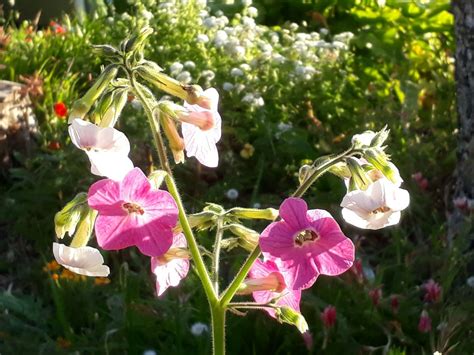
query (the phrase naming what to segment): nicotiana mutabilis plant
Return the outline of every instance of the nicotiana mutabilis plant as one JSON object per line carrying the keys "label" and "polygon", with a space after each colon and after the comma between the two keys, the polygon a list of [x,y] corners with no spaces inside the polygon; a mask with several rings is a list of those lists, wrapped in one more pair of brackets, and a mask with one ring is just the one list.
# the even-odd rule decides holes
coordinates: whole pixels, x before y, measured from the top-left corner
{"label": "nicotiana mutabilis plant", "polygon": [[[208,204],[201,213],[187,215],[173,176],[172,166],[168,159],[169,149],[176,164],[185,163],[185,151],[188,158],[194,157],[202,164],[211,168],[219,165],[217,144],[221,137],[221,117],[218,111],[219,94],[213,87],[203,91],[199,86],[183,83],[165,74],[160,66],[144,58],[143,46],[153,30],[147,26],[121,43],[120,48],[104,45],[95,46],[95,50],[110,62],[84,96],[75,102],[69,116],[69,132],[72,143],[88,155],[91,166],[91,173],[104,178],[91,185],[88,192],[81,192],[55,216],[56,234],[62,241],[67,233],[72,239],[69,246],[53,242],[54,256],[59,263],[73,272],[89,276],[108,276],[110,272],[99,251],[87,245],[93,234],[103,250],[118,250],[136,246],[141,253],[151,258],[151,269],[156,278],[156,292],[159,297],[171,286],[175,287],[185,278],[191,265],[195,268],[209,303],[212,322],[213,352],[217,354],[225,354],[225,321],[228,310],[243,316],[242,309],[262,309],[278,321],[295,325],[303,334],[309,330],[299,306],[302,291],[312,286],[320,275],[338,276],[353,266],[355,253],[354,244],[344,234],[335,219],[325,210],[309,209],[302,197],[313,183],[326,172],[331,172],[346,183],[347,193],[341,204],[344,220],[360,228],[377,229],[398,223],[401,211],[409,205],[409,193],[399,187],[402,181],[397,169],[386,154],[384,144],[389,132],[385,128],[378,132],[368,131],[353,137],[351,147],[344,152],[315,159],[313,164],[301,166],[299,177],[300,183],[295,192],[281,203],[279,210],[235,207],[228,210],[216,204]],[[130,144],[125,134],[114,128],[126,103],[128,94],[134,95],[144,108],[159,159],[160,169],[147,175],[129,159]],[[221,251],[239,247],[250,252],[231,283],[222,287],[219,272]],[[215,230],[215,239],[212,252],[197,243],[193,232],[204,229]],[[245,226],[243,221],[252,219],[268,220],[270,224],[260,233]],[[154,90],[159,90],[176,99],[157,101]],[[236,302],[234,296],[251,294],[255,302]],[[203,254],[210,257],[210,266],[204,262]]]}

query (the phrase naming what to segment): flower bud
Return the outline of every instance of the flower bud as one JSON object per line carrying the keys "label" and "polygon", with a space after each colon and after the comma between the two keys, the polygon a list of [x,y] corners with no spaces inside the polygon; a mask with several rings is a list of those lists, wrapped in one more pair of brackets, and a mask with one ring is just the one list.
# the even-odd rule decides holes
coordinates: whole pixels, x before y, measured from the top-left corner
{"label": "flower bud", "polygon": [[306,321],[304,317],[298,312],[291,308],[287,306],[283,306],[276,309],[276,317],[279,322],[283,323],[287,323],[296,326],[301,333],[305,333],[309,329]]}
{"label": "flower bud", "polygon": [[363,147],[370,147],[372,141],[376,134],[375,132],[369,130],[359,134],[357,134],[353,136],[351,141],[352,143],[353,148],[358,149],[362,148]]}
{"label": "flower bud", "polygon": [[83,192],[76,195],[73,200],[66,204],[63,209],[56,214],[54,220],[55,224],[55,228],[56,234],[58,238],[62,239],[67,232],[71,237],[74,233],[77,225],[81,219],[81,217],[88,208],[87,201],[87,193]]}
{"label": "flower bud", "polygon": [[[199,231],[208,229],[214,226],[217,218],[217,214],[212,211],[204,211],[199,213],[190,215],[187,216],[189,224],[191,228],[195,228]],[[182,227],[179,222],[176,227],[172,230],[177,233],[182,231]]]}
{"label": "flower bud", "polygon": [[69,117],[69,123],[72,123],[73,119],[79,118],[83,119],[90,109],[94,103],[100,96],[117,74],[118,70],[116,65],[111,64],[104,69],[93,85],[86,93],[83,97],[75,102],[71,110]]}
{"label": "flower bud", "polygon": [[112,46],[108,45],[93,45],[92,47],[92,51],[96,54],[102,56],[113,59],[118,58],[120,57],[120,53],[117,49]]}
{"label": "flower bud", "polygon": [[100,127],[114,127],[121,113],[127,102],[128,98],[128,89],[116,89],[112,94],[112,100],[108,108],[103,111],[101,117],[100,123]]}
{"label": "flower bud", "polygon": [[177,97],[186,101],[190,104],[196,104],[198,101],[203,91],[201,87],[197,85],[186,85],[176,80],[161,72],[163,70],[153,62],[146,61],[142,61],[135,70],[142,78],[158,88],[159,89],[173,96]]}
{"label": "flower bud", "polygon": [[147,38],[153,33],[153,29],[149,26],[145,26],[137,33],[131,36],[129,39],[122,43],[122,48],[123,52],[127,53],[128,52],[133,52],[141,49],[144,45]]}
{"label": "flower bud", "polygon": [[331,166],[331,167],[329,170],[329,172],[343,179],[346,179],[351,177],[351,174],[348,168],[346,163],[342,162],[339,162]]}
{"label": "flower bud", "polygon": [[387,178],[395,184],[399,183],[400,177],[398,171],[394,165],[390,163],[387,156],[383,151],[378,148],[371,148],[369,149],[365,149],[363,153],[363,157],[371,164],[377,169],[383,173]]}
{"label": "flower bud", "polygon": [[331,306],[328,306],[321,312],[320,317],[322,321],[325,328],[328,329],[332,328],[336,323],[337,315],[336,307],[329,305]]}
{"label": "flower bud", "polygon": [[371,180],[363,168],[356,159],[350,157],[346,159],[347,166],[351,174],[351,179],[357,188],[358,189],[362,190],[366,190],[368,187],[372,182]]}
{"label": "flower bud", "polygon": [[151,184],[154,189],[159,189],[161,186],[167,174],[167,172],[163,170],[155,170],[148,176],[148,180],[149,180]]}
{"label": "flower bud", "polygon": [[304,164],[306,165],[301,166],[299,170],[298,177],[300,185],[302,185],[312,173],[315,169],[310,165]]}
{"label": "flower bud", "polygon": [[387,139],[390,132],[386,125],[384,128],[375,134],[370,143],[370,146],[373,147],[382,147],[382,145],[386,140]]}
{"label": "flower bud", "polygon": [[77,248],[86,246],[89,240],[92,233],[97,215],[98,211],[90,209],[87,205],[87,212],[82,214],[72,241],[71,242],[70,247]]}
{"label": "flower bud", "polygon": [[184,140],[180,136],[176,128],[174,121],[166,115],[162,114],[161,119],[163,130],[168,140],[169,144],[171,150],[176,164],[183,163],[185,162],[184,153]]}
{"label": "flower bud", "polygon": [[248,208],[243,208],[237,207],[229,210],[228,213],[237,218],[246,219],[261,219],[274,221],[277,218],[279,214],[278,210],[271,208],[262,209]]}
{"label": "flower bud", "polygon": [[232,233],[238,237],[238,244],[244,249],[248,251],[253,251],[258,244],[259,237],[259,233],[251,229],[236,223],[234,223],[227,226],[226,228],[230,230]]}
{"label": "flower bud", "polygon": [[426,333],[430,332],[432,328],[432,324],[431,319],[427,311],[425,310],[423,310],[420,316],[419,322],[418,325],[418,330],[422,333]]}

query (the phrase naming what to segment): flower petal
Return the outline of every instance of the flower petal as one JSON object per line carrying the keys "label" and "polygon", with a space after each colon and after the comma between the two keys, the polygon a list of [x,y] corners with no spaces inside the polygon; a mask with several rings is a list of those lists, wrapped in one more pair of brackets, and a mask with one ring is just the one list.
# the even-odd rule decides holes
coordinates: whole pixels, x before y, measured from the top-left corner
{"label": "flower petal", "polygon": [[284,200],[279,209],[280,215],[289,225],[298,230],[303,230],[308,227],[309,223],[307,219],[306,214],[308,208],[306,203],[303,199],[299,198],[295,198],[291,197]]}
{"label": "flower petal", "polygon": [[53,253],[57,262],[66,268],[78,274],[89,276],[100,276],[104,277],[109,275],[110,271],[108,266],[103,265],[104,261],[103,257],[97,249],[88,246],[77,248],[73,248],[57,243],[53,243]]}
{"label": "flower petal", "polygon": [[73,144],[77,147],[81,149],[92,147],[96,146],[97,140],[97,136],[100,129],[99,127],[89,122],[85,121],[81,119],[74,119],[72,123],[68,129],[71,140]]}
{"label": "flower petal", "polygon": [[123,201],[120,198],[120,183],[109,179],[102,179],[93,184],[89,189],[88,194],[88,205],[99,212],[99,214],[105,215],[118,216],[124,216],[127,214],[121,207]]}
{"label": "flower petal", "polygon": [[293,235],[299,231],[299,229],[296,229],[285,221],[281,221],[279,222],[274,222],[269,225],[265,229],[261,234],[259,240],[259,244],[264,255],[266,259],[271,259],[275,257],[280,257],[284,254],[288,252],[289,249],[293,248],[294,244],[294,240]]}
{"label": "flower petal", "polygon": [[133,168],[133,163],[127,156],[120,153],[115,152],[111,151],[99,151],[91,150],[86,152],[91,163],[91,173],[100,176],[104,176],[117,181],[121,181]]}

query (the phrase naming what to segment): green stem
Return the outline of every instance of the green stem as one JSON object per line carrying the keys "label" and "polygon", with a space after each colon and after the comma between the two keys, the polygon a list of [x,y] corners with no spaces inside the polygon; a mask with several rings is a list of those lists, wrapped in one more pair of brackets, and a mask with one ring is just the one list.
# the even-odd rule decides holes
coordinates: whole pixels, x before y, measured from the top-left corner
{"label": "green stem", "polygon": [[353,149],[351,148],[329,160],[325,163],[320,166],[302,183],[292,195],[294,197],[301,197],[314,182],[324,173],[331,168],[331,166],[341,161],[346,157],[353,153]]}
{"label": "green stem", "polygon": [[211,273],[213,281],[216,294],[220,293],[219,292],[219,264],[220,258],[221,242],[223,234],[223,218],[219,217],[217,220],[216,234],[215,239],[213,250],[212,269],[212,273]]}
{"label": "green stem", "polygon": [[234,279],[228,287],[224,292],[221,298],[220,302],[223,307],[226,307],[233,297],[249,272],[251,267],[260,254],[260,248],[261,247],[257,246],[248,257],[244,263]]}
{"label": "green stem", "polygon": [[131,85],[142,104],[146,113],[153,135],[155,145],[160,161],[161,168],[168,172],[168,174],[165,179],[169,193],[173,196],[178,208],[178,215],[180,224],[182,227],[192,258],[196,264],[196,268],[208,300],[212,306],[217,300],[217,296],[214,290],[207,270],[187,218],[181,198],[174,181],[167,157],[163,140],[159,132],[159,128],[154,116],[153,110],[139,85],[136,81],[133,72],[127,71]]}
{"label": "green stem", "polygon": [[180,195],[177,189],[176,185],[172,176],[168,175],[165,178],[169,193],[172,195],[176,202],[178,207],[178,213],[179,221],[188,244],[189,249],[196,266],[197,271],[209,302],[212,305],[217,302],[217,295],[214,290],[209,274],[199,251],[199,247],[195,239],[184,210]]}
{"label": "green stem", "polygon": [[226,311],[225,307],[222,307],[218,302],[213,306],[211,307],[212,325],[212,333],[213,355],[225,355],[225,315]]}

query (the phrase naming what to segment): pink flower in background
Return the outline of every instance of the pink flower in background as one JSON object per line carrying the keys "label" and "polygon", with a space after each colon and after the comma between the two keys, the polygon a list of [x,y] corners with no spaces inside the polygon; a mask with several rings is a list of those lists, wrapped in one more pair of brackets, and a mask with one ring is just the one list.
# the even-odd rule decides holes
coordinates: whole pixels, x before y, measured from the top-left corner
{"label": "pink flower in background", "polygon": [[90,187],[88,195],[88,203],[90,207],[98,211],[98,215],[95,226],[95,232],[99,246],[106,250],[117,250],[136,245],[142,253],[149,256],[158,256],[164,254],[171,247],[173,236],[172,229],[177,223],[178,210],[175,202],[168,192],[157,189],[153,189],[148,179],[139,168],[134,168],[119,182],[109,179],[104,179],[95,183]]}
{"label": "pink flower in background", "polygon": [[[300,313],[300,307],[301,291],[288,289],[283,275],[280,271],[275,263],[271,260],[263,261],[257,259],[253,265],[249,273],[249,279],[245,280],[256,286],[266,285],[262,288],[267,288],[267,290],[255,291],[252,294],[255,301],[259,303],[266,303],[277,297],[280,297],[276,303],[278,306],[287,306]],[[274,309],[270,308],[266,308],[265,311],[272,317],[276,318]]]}
{"label": "pink flower in background", "polygon": [[378,288],[373,289],[368,292],[369,297],[370,297],[373,304],[373,305],[377,307],[379,304],[382,297],[382,289],[378,287]]}
{"label": "pink flower in background", "polygon": [[185,102],[184,107],[189,111],[178,118],[182,121],[182,132],[186,151],[188,157],[195,156],[201,164],[210,167],[217,167],[218,163],[218,153],[216,143],[221,139],[221,118],[217,110],[218,106],[219,94],[213,87],[204,91],[200,100],[200,104],[191,105]]}
{"label": "pink flower in background", "polygon": [[91,172],[96,175],[103,176],[116,180],[122,180],[125,175],[133,168],[133,163],[128,157],[130,149],[130,144],[125,134],[111,127],[100,127],[92,123],[79,119],[74,119],[69,127],[69,133],[72,143],[87,154],[91,163]]}
{"label": "pink flower in background", "polygon": [[157,295],[160,296],[171,286],[175,288],[188,273],[189,269],[189,261],[187,255],[180,255],[179,250],[176,253],[171,251],[175,248],[187,248],[187,243],[183,233],[181,233],[174,236],[170,250],[162,256],[152,257],[151,262],[151,270],[156,276],[156,285]]}
{"label": "pink flower in background", "polygon": [[312,350],[314,346],[314,342],[313,335],[310,331],[306,331],[306,332],[302,334],[303,339],[306,347],[308,351],[310,351]]}
{"label": "pink flower in background", "polygon": [[430,279],[430,280],[423,284],[422,287],[425,291],[424,300],[426,302],[436,303],[440,300],[442,289],[440,285],[432,279]]}
{"label": "pink flower in background", "polygon": [[365,190],[355,190],[347,193],[341,203],[342,211],[342,215],[345,221],[359,228],[376,230],[399,223],[401,215],[401,211],[408,207],[410,199],[408,191],[399,188],[387,179],[383,178],[373,183]]}
{"label": "pink flower in background", "polygon": [[421,172],[417,172],[412,175],[413,180],[417,183],[421,190],[427,190],[429,185],[429,181],[425,178]]}
{"label": "pink flower in background", "polygon": [[331,328],[335,325],[337,317],[337,314],[336,307],[329,305],[322,311],[320,316],[324,326],[327,329]]}
{"label": "pink flower in background", "polygon": [[432,327],[432,323],[428,313],[426,310],[423,310],[420,316],[419,322],[418,325],[418,330],[423,333],[426,333],[431,331]]}
{"label": "pink flower in background", "polygon": [[354,259],[354,246],[351,240],[343,234],[338,224],[326,210],[307,210],[307,203],[301,198],[288,198],[281,204],[279,212],[282,220],[269,224],[262,233],[259,241],[262,252],[266,259],[272,259],[284,275],[289,287],[294,290],[310,288],[320,274],[334,276],[341,274],[352,266]]}

